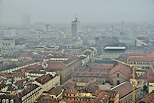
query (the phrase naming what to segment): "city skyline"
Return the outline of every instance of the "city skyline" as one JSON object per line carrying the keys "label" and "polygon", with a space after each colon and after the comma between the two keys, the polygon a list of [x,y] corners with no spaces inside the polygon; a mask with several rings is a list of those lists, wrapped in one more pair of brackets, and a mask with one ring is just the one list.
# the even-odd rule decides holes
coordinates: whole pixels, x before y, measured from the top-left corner
{"label": "city skyline", "polygon": [[76,13],[77,13],[79,18],[82,23],[96,22],[100,23],[107,22],[119,22],[123,21],[130,22],[150,22],[154,22],[154,14],[153,12],[154,8],[154,4],[153,0],[118,0],[114,1],[108,0],[109,1],[103,0],[90,0],[92,1],[86,0],[45,0],[47,1],[41,0],[25,0],[27,1],[21,0],[1,0],[0,3],[0,24],[20,24],[21,20],[24,15],[29,15],[31,19],[32,23],[39,22],[61,23],[71,23]]}

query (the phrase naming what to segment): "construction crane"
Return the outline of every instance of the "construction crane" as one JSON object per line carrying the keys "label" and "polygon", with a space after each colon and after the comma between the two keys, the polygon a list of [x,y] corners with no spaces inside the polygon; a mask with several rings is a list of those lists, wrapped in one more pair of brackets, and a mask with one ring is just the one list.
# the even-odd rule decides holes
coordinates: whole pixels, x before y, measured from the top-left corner
{"label": "construction crane", "polygon": [[111,58],[110,59],[117,62],[128,66],[132,68],[133,71],[132,76],[132,86],[133,84],[132,89],[132,103],[135,103],[135,99],[136,95],[135,90],[136,86],[135,85],[135,70],[137,69],[141,69],[139,68],[138,67],[124,62]]}

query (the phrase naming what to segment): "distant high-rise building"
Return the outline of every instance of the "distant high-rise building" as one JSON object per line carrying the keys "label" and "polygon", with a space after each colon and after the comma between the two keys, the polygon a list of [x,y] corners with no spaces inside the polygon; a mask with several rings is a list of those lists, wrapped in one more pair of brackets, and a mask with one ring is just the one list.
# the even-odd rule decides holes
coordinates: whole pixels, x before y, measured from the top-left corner
{"label": "distant high-rise building", "polygon": [[29,28],[31,24],[30,21],[30,16],[23,16],[23,18],[21,22],[21,26],[28,28]]}
{"label": "distant high-rise building", "polygon": [[78,24],[79,22],[77,16],[74,21],[72,21],[71,25],[71,29],[72,35],[73,37],[77,37],[78,35]]}
{"label": "distant high-rise building", "polygon": [[5,28],[4,31],[4,36],[6,37],[10,37],[8,38],[12,37],[15,37],[17,33],[15,29],[13,28]]}

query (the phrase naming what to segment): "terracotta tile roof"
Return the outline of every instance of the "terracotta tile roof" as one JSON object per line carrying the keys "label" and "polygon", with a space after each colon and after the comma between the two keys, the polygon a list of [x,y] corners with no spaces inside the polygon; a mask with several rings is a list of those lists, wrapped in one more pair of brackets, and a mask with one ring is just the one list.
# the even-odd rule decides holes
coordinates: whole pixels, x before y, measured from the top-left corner
{"label": "terracotta tile roof", "polygon": [[111,69],[113,66],[113,64],[107,64],[95,63],[91,63],[87,64],[88,66],[88,67],[96,69]]}
{"label": "terracotta tile roof", "polygon": [[132,92],[132,84],[129,82],[124,82],[112,88],[111,89],[111,90],[118,91],[120,96],[120,98],[122,98],[126,96],[127,95]]}
{"label": "terracotta tile roof", "polygon": [[[67,59],[69,60],[61,61],[53,61],[51,60],[47,61],[48,66],[47,67],[46,69],[50,71],[55,70],[59,70],[64,69],[70,65],[71,64],[79,60],[78,59],[77,57],[73,57],[71,58]],[[39,70],[44,68],[42,67],[41,63],[33,65],[23,68],[29,70],[33,69],[34,70]]]}
{"label": "terracotta tile roof", "polygon": [[154,57],[154,52],[147,54],[147,57]]}
{"label": "terracotta tile roof", "polygon": [[96,78],[74,78],[73,80],[76,82],[89,83],[87,82],[92,81],[95,80],[96,82]]}
{"label": "terracotta tile roof", "polygon": [[17,81],[14,83],[17,85],[23,85],[26,81],[27,83],[28,79],[25,79]]}
{"label": "terracotta tile roof", "polygon": [[32,55],[28,53],[22,53],[18,56],[21,57],[32,57]]}
{"label": "terracotta tile roof", "polygon": [[63,62],[58,62],[54,61],[56,62],[52,61],[48,61],[47,64],[48,62],[48,67],[47,68],[48,70],[52,69],[56,70],[54,69],[58,70],[61,69],[65,69],[66,66],[65,65]]}
{"label": "terracotta tile roof", "polygon": [[38,85],[32,84],[19,93],[19,97],[20,95],[21,97],[28,94],[29,93],[33,90],[39,87]]}
{"label": "terracotta tile roof", "polygon": [[136,75],[135,78],[138,79],[146,79],[147,81],[147,75],[146,74],[144,75]]}
{"label": "terracotta tile roof", "polygon": [[128,53],[124,55],[133,56],[146,56],[148,54],[142,53]]}
{"label": "terracotta tile roof", "polygon": [[153,70],[151,69],[147,69],[146,71],[147,77],[148,79],[154,76]]}
{"label": "terracotta tile roof", "polygon": [[[96,96],[96,98],[94,100],[103,100],[103,103],[107,103],[105,102],[112,98],[113,100],[118,93],[118,91],[108,90],[102,90],[100,91],[99,91],[95,93],[94,92],[94,96]],[[103,98],[104,99],[102,99],[102,98]]]}
{"label": "terracotta tile roof", "polygon": [[62,51],[55,51],[53,52],[57,54],[62,53]]}
{"label": "terracotta tile roof", "polygon": [[55,77],[51,76],[53,75],[48,74],[46,75],[44,75],[35,79],[35,80],[41,84],[45,84],[46,83]]}
{"label": "terracotta tile roof", "polygon": [[75,74],[74,72],[72,76],[77,77],[103,77],[107,78],[108,77],[108,73],[106,72],[95,72],[81,71],[76,71]]}
{"label": "terracotta tile roof", "polygon": [[35,70],[33,71],[29,71],[29,73],[38,74],[46,74],[46,72],[42,71]]}
{"label": "terracotta tile roof", "polygon": [[61,87],[57,87],[55,88],[54,88],[47,92],[48,93],[51,95],[55,95],[58,96],[64,89]]}
{"label": "terracotta tile roof", "polygon": [[4,74],[0,74],[0,76],[5,77],[9,77],[7,78],[12,77],[25,77],[25,74],[23,73],[2,73]]}
{"label": "terracotta tile roof", "polygon": [[68,87],[75,87],[76,83],[70,79],[68,80],[64,83],[63,82],[63,86],[67,88]]}
{"label": "terracotta tile roof", "polygon": [[39,69],[43,69],[42,65],[40,64],[33,64],[35,65],[31,65],[27,67],[23,68],[24,69],[31,70],[31,69],[35,70]]}
{"label": "terracotta tile roof", "polygon": [[130,57],[129,60],[130,61],[143,62],[150,62],[154,61],[154,57]]}
{"label": "terracotta tile roof", "polygon": [[36,101],[35,103],[59,103],[59,100],[56,99],[51,97],[50,95],[41,95]]}
{"label": "terracotta tile roof", "polygon": [[116,72],[119,71],[129,77],[131,77],[132,69],[131,68],[127,66],[122,64],[118,64],[117,66],[112,69],[111,70],[109,73],[109,75],[111,75]]}
{"label": "terracotta tile roof", "polygon": [[64,93],[69,94],[76,94],[80,92],[76,89],[72,87],[68,87],[68,88],[64,90]]}
{"label": "terracotta tile roof", "polygon": [[67,65],[71,63],[77,62],[79,58],[75,57],[72,57],[67,60],[63,61],[64,64]]}
{"label": "terracotta tile roof", "polygon": [[51,57],[53,58],[70,58],[74,56],[68,54],[64,54],[62,55],[55,55]]}
{"label": "terracotta tile roof", "polygon": [[52,52],[50,51],[49,51],[45,50],[47,51],[43,51],[40,53],[46,54],[50,54]]}
{"label": "terracotta tile roof", "polygon": [[98,85],[100,85],[94,80],[92,81],[90,81],[84,86],[82,91],[88,93],[96,93],[98,91],[99,87]]}
{"label": "terracotta tile roof", "polygon": [[148,80],[149,83],[154,83],[154,76],[150,78]]}
{"label": "terracotta tile roof", "polygon": [[6,84],[0,84],[0,89],[1,89],[7,86]]}
{"label": "terracotta tile roof", "polygon": [[12,95],[0,94],[0,99],[16,99],[20,96],[16,95]]}
{"label": "terracotta tile roof", "polygon": [[[154,103],[154,89],[152,92],[147,95],[142,99],[141,98],[140,102],[137,103],[140,103],[145,102],[146,103]],[[141,102],[141,101],[142,101],[143,102]]]}

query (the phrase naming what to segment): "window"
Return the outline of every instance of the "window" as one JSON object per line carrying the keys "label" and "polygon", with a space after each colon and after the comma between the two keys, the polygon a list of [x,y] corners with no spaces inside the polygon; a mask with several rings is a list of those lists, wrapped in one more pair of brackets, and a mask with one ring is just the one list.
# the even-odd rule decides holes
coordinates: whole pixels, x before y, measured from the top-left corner
{"label": "window", "polygon": [[119,79],[118,81],[117,79],[117,85],[121,84],[120,83]]}
{"label": "window", "polygon": [[119,77],[119,73],[118,72],[117,77]]}

